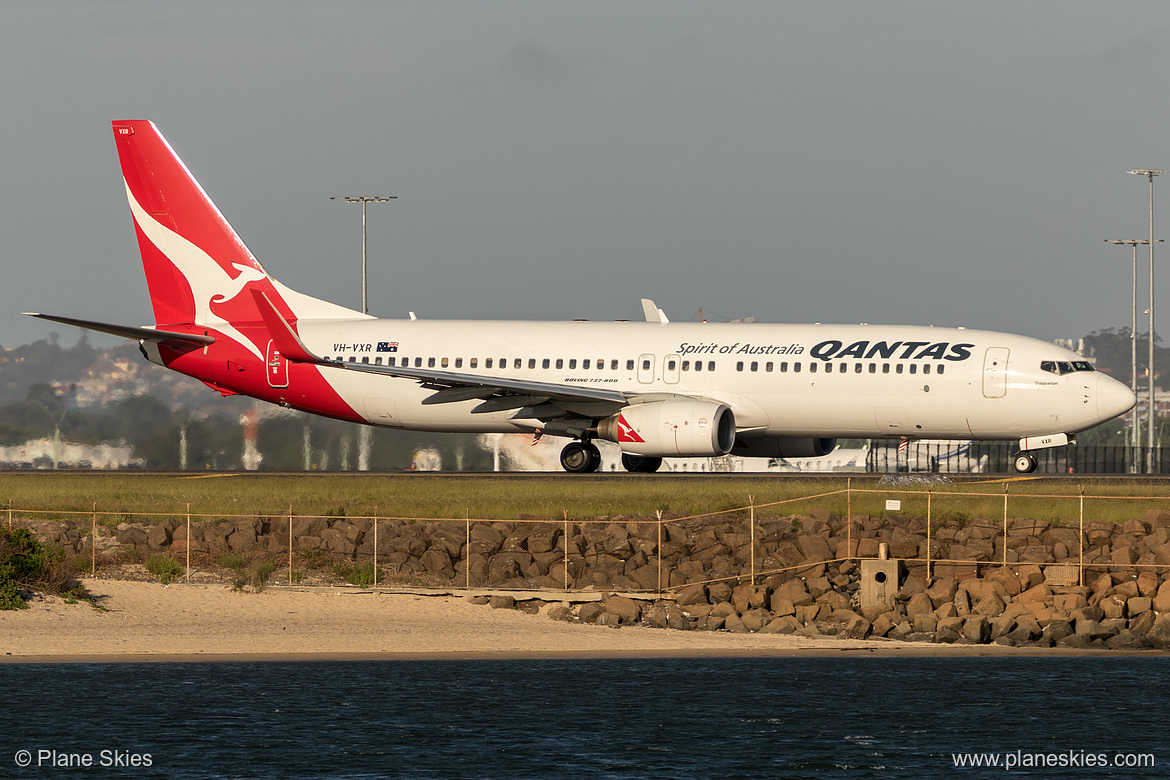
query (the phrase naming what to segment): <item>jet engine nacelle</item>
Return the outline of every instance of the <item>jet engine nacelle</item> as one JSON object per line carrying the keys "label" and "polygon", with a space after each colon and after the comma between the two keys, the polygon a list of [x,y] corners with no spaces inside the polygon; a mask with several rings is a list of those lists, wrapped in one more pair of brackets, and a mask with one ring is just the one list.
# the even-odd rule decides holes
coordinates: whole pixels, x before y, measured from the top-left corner
{"label": "jet engine nacelle", "polygon": [[792,458],[809,457],[820,457],[830,454],[835,448],[838,441],[834,438],[780,437],[776,438],[755,438],[737,441],[732,454],[744,457]]}
{"label": "jet engine nacelle", "polygon": [[733,412],[727,405],[712,401],[681,399],[630,405],[618,414],[601,421],[596,428],[599,438],[617,442],[624,453],[654,457],[706,457],[726,455],[735,443],[735,424]]}

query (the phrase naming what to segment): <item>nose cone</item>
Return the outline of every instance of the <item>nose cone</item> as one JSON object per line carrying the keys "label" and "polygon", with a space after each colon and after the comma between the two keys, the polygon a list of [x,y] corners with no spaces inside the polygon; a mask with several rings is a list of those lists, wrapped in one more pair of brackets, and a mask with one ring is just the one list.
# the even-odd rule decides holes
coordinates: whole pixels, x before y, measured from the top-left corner
{"label": "nose cone", "polygon": [[1113,378],[1105,375],[1100,375],[1098,379],[1096,397],[1099,420],[1104,421],[1112,419],[1129,411],[1136,404],[1136,396],[1130,388]]}

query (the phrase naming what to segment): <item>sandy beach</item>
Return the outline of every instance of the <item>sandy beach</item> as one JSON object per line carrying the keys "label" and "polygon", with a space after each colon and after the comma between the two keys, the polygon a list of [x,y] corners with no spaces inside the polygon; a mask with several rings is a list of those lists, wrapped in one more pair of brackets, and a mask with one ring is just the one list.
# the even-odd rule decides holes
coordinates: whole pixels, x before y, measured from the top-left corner
{"label": "sandy beach", "polygon": [[536,615],[472,604],[462,597],[394,594],[339,588],[237,592],[223,585],[171,584],[88,579],[84,584],[106,610],[100,612],[84,602],[69,605],[57,597],[38,597],[24,611],[0,612],[0,662],[62,661],[361,659],[533,657],[883,655],[1034,655],[1079,654],[1033,648],[1010,648],[993,645],[959,646],[867,640],[668,630],[633,626],[614,628],[550,620],[544,612]]}

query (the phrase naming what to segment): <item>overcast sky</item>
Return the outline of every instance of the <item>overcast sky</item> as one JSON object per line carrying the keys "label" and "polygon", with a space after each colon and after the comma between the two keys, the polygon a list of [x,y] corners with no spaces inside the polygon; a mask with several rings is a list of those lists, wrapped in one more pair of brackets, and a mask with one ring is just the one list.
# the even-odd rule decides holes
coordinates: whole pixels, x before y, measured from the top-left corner
{"label": "overcast sky", "polygon": [[[1147,182],[1128,168],[1170,168],[1170,9],[1160,2],[581,2],[65,2],[42,0],[0,5],[0,103],[3,107],[0,221],[4,276],[0,291],[0,344],[10,347],[44,337],[54,327],[17,314],[33,310],[132,324],[153,322],[109,126],[112,119],[153,119],[272,276],[295,289],[356,308],[360,303],[360,208],[328,200],[330,195],[398,195],[399,201],[369,207],[371,313],[394,317],[553,319],[640,319],[639,297],[653,297],[673,320],[753,316],[771,322],[887,322],[985,327],[1053,339],[1130,322],[1130,252],[1103,239],[1147,236]],[[1156,182],[1156,220],[1170,232],[1170,174]],[[1162,323],[1170,313],[1170,248],[1159,256]],[[78,334],[57,326],[65,344]]]}

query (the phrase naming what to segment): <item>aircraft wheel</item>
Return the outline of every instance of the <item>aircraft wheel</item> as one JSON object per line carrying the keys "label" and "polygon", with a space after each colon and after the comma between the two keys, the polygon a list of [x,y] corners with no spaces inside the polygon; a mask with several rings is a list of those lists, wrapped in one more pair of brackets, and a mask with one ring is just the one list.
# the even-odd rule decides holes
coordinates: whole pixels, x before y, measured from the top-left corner
{"label": "aircraft wheel", "polygon": [[575,441],[566,445],[562,450],[560,457],[562,466],[568,473],[588,473],[596,471],[600,465],[601,459],[598,449],[592,443]]}
{"label": "aircraft wheel", "polygon": [[1037,464],[1035,457],[1031,453],[1024,451],[1016,454],[1014,462],[1014,469],[1019,473],[1031,473],[1035,471]]}
{"label": "aircraft wheel", "polygon": [[662,463],[662,458],[645,456],[623,453],[621,458],[623,467],[629,472],[636,473],[653,473],[658,471]]}

